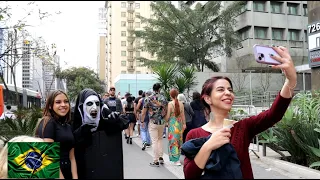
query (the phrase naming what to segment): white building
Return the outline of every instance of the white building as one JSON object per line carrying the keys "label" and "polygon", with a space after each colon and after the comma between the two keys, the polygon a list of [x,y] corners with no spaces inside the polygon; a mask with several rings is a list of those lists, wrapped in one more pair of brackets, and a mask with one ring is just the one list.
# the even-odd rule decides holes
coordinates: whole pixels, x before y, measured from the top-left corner
{"label": "white building", "polygon": [[151,1],[106,1],[105,6],[107,10],[107,20],[106,25],[107,33],[107,37],[105,42],[100,40],[101,44],[106,44],[106,47],[99,50],[106,52],[106,57],[101,56],[99,57],[100,63],[100,69],[105,68],[104,72],[102,71],[98,72],[100,78],[104,76],[107,80],[107,86],[115,86],[115,78],[120,74],[146,74],[151,73],[151,70],[143,65],[144,64],[136,59],[138,57],[144,57],[148,59],[153,59],[149,53],[141,51],[138,48],[142,42],[142,40],[134,37],[132,33],[129,33],[133,30],[137,30],[142,29],[144,25],[140,23],[140,19],[136,17],[140,15],[144,17],[150,18],[152,14],[151,7],[150,8]]}

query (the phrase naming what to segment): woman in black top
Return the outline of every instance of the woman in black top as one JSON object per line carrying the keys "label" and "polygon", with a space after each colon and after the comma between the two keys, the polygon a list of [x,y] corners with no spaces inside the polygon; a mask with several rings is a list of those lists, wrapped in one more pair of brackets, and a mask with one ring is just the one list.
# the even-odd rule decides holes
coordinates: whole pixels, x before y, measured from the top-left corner
{"label": "woman in black top", "polygon": [[70,105],[69,100],[67,96],[64,92],[60,90],[56,90],[51,93],[47,99],[43,117],[36,130],[36,136],[44,139],[45,142],[60,142],[60,178],[67,179],[78,179],[76,163],[74,153],[74,138],[71,126],[67,123],[70,121],[71,117]]}
{"label": "woman in black top", "polygon": [[125,135],[129,138],[127,138],[127,143],[130,144],[128,143],[132,144],[132,139],[134,126],[136,123],[136,119],[134,111],[134,104],[133,99],[131,96],[127,97],[126,102],[127,100],[127,104],[124,104],[124,111],[128,118],[130,123],[128,128],[128,132],[127,130],[126,133],[130,133]]}

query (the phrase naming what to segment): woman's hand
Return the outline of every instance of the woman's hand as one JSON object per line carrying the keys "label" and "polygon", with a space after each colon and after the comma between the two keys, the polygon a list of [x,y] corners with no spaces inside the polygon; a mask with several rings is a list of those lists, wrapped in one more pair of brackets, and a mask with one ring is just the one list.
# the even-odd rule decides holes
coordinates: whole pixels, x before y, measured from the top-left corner
{"label": "woman's hand", "polygon": [[292,98],[293,93],[295,88],[297,84],[297,77],[296,70],[291,57],[287,48],[281,46],[279,47],[271,47],[281,56],[270,55],[271,57],[272,58],[281,63],[280,65],[276,65],[272,66],[272,68],[277,69],[281,69],[286,77],[286,81],[280,93],[282,97],[288,98]]}
{"label": "woman's hand", "polygon": [[224,145],[225,144],[229,143],[230,141],[231,134],[231,130],[228,128],[224,128],[220,130],[213,133],[207,142],[205,142],[205,146],[212,151],[217,149]]}
{"label": "woman's hand", "polygon": [[186,128],[186,124],[184,122],[182,129],[182,131],[185,131]]}
{"label": "woman's hand", "polygon": [[281,56],[271,55],[271,59],[272,58],[281,63],[280,65],[273,65],[272,68],[277,69],[282,69],[286,77],[289,81],[293,83],[292,86],[294,86],[296,82],[297,78],[296,70],[294,65],[290,53],[289,55],[289,51],[287,48],[281,46],[277,47],[271,47]]}

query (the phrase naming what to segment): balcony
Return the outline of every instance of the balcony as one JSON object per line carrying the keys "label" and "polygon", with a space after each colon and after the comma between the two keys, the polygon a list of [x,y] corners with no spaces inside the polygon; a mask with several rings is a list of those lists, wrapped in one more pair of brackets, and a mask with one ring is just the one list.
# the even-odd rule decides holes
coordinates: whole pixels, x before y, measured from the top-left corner
{"label": "balcony", "polygon": [[132,56],[128,56],[127,59],[129,62],[133,62],[134,61],[134,57]]}
{"label": "balcony", "polygon": [[135,2],[133,1],[128,1],[127,0],[128,4],[133,4]]}
{"label": "balcony", "polygon": [[133,13],[134,12],[134,8],[133,4],[131,5],[129,5],[127,9],[128,14],[129,13]]}
{"label": "balcony", "polygon": [[133,31],[134,29],[134,27],[132,26],[128,26],[127,29],[129,31]]}
{"label": "balcony", "polygon": [[127,70],[131,72],[135,70],[135,67],[133,65],[129,65],[128,67],[127,65]]}
{"label": "balcony", "polygon": [[132,16],[128,16],[127,19],[128,22],[134,22],[134,17]]}
{"label": "balcony", "polygon": [[127,48],[128,51],[134,51],[134,49],[133,45],[128,45]]}
{"label": "balcony", "polygon": [[136,39],[132,36],[130,36],[126,39],[130,42],[132,42]]}

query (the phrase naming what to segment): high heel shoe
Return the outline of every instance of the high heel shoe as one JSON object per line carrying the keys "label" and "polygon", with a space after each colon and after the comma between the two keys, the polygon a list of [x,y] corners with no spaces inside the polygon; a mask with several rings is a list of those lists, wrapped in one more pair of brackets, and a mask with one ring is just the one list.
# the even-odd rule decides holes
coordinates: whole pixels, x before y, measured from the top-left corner
{"label": "high heel shoe", "polygon": [[126,140],[127,144],[129,144],[130,140],[130,136],[127,136],[127,142]]}
{"label": "high heel shoe", "polygon": [[132,144],[132,138],[128,138],[130,139],[130,144]]}

